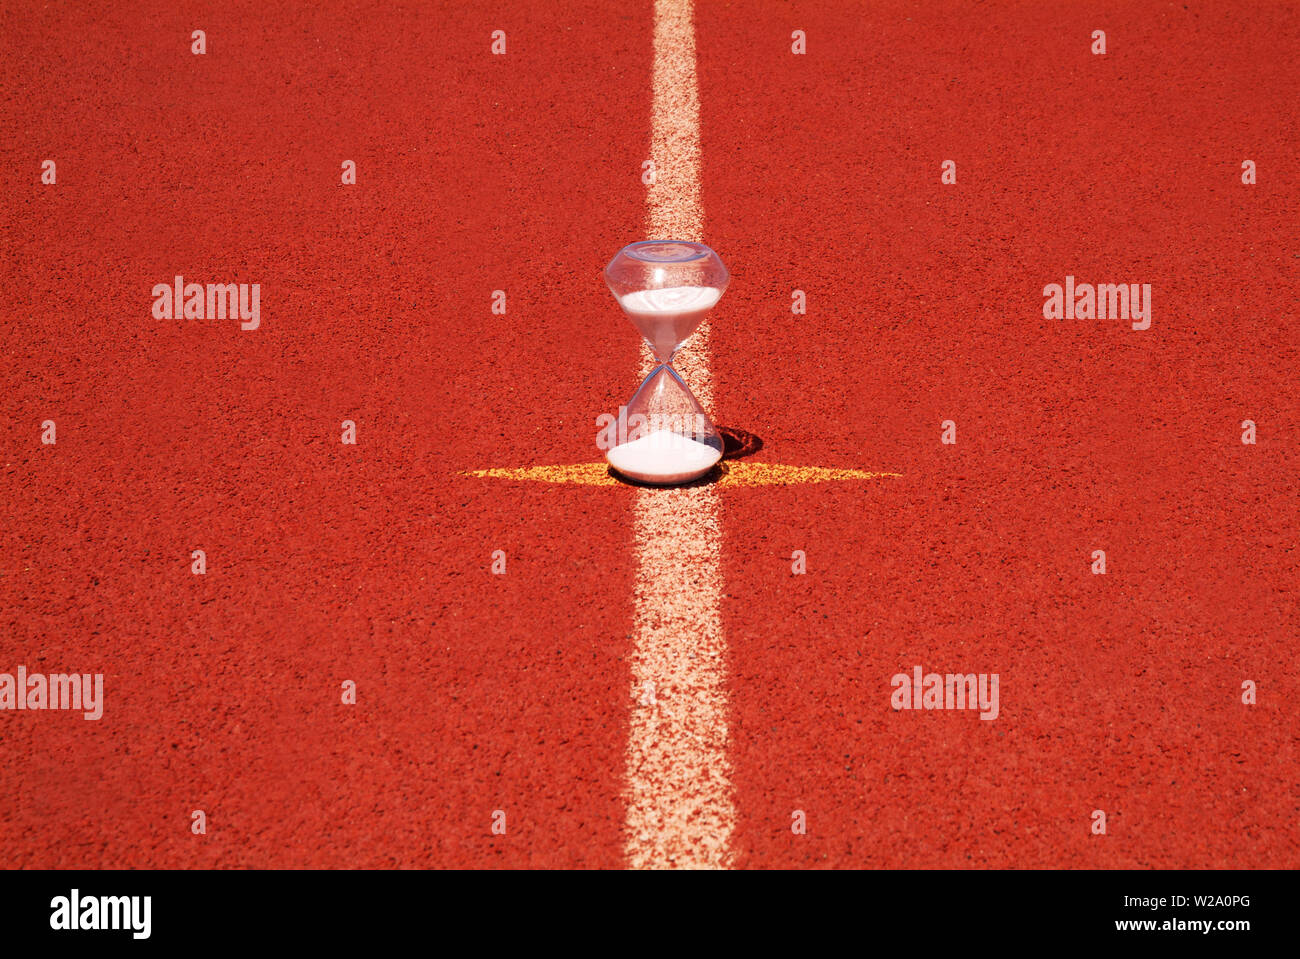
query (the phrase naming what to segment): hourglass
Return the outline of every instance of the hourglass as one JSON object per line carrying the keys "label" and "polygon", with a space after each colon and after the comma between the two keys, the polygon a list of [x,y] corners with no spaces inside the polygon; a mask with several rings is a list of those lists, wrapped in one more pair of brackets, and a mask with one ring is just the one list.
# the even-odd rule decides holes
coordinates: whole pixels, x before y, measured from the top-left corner
{"label": "hourglass", "polygon": [[716,253],[704,244],[684,241],[649,240],[631,244],[622,249],[605,268],[605,280],[624,311],[648,343],[657,363],[619,417],[617,434],[607,442],[606,459],[617,472],[632,480],[653,485],[674,485],[688,482],[707,473],[722,457],[724,441],[683,379],[671,365],[674,355],[698,327],[726,289],[730,276]]}

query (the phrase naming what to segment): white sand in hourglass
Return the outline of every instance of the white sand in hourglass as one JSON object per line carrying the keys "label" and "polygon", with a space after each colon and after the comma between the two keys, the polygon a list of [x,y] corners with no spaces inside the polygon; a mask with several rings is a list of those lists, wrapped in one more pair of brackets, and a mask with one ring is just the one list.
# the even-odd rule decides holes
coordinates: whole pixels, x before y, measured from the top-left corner
{"label": "white sand in hourglass", "polygon": [[632,479],[649,484],[672,485],[696,478],[711,468],[721,457],[721,451],[671,430],[658,430],[646,436],[618,446],[607,452],[607,460],[616,470]]}
{"label": "white sand in hourglass", "polygon": [[714,287],[702,286],[680,286],[638,291],[626,294],[620,300],[621,306],[648,342],[656,355],[662,362],[668,361],[676,347],[694,332],[710,309],[717,303],[723,291]]}
{"label": "white sand in hourglass", "polygon": [[[629,478],[649,484],[670,485],[686,482],[703,474],[721,458],[721,450],[692,438],[693,429],[657,428],[659,423],[652,423],[653,432],[608,451],[607,459],[616,470]],[[677,286],[630,292],[620,298],[621,306],[649,344],[660,363],[666,363],[680,344],[693,333],[722,295],[723,290],[709,286]],[[663,417],[670,420],[688,419],[682,410],[675,416]],[[672,387],[665,376],[659,387]],[[684,401],[691,402],[684,394],[679,394]]]}

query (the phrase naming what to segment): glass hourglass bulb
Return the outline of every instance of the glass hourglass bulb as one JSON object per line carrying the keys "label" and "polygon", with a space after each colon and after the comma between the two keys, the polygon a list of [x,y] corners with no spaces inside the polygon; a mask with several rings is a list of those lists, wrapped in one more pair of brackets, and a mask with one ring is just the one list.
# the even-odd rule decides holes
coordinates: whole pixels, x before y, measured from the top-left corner
{"label": "glass hourglass bulb", "polygon": [[674,485],[688,482],[709,472],[722,456],[723,440],[681,376],[670,364],[674,355],[699,326],[727,288],[728,272],[715,252],[701,243],[651,240],[631,244],[619,252],[605,269],[606,281],[626,315],[644,337],[657,363],[627,404],[615,442],[605,453],[614,470],[632,480],[655,485]]}

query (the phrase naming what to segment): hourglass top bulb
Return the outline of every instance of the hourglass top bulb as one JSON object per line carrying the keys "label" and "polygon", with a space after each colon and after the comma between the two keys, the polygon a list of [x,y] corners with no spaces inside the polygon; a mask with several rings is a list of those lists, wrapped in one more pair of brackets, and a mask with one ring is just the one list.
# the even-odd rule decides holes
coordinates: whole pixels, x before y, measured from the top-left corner
{"label": "hourglass top bulb", "polygon": [[702,243],[652,240],[630,244],[618,253],[605,269],[606,282],[628,317],[641,333],[661,363],[669,362],[673,354],[698,327],[712,307],[718,302],[729,282],[728,272],[715,252]]}
{"label": "hourglass top bulb", "polygon": [[720,299],[722,290],[713,287],[691,286],[680,286],[631,292],[619,298],[622,308],[649,344],[656,358],[661,362],[669,362],[679,346],[697,329],[709,311]]}

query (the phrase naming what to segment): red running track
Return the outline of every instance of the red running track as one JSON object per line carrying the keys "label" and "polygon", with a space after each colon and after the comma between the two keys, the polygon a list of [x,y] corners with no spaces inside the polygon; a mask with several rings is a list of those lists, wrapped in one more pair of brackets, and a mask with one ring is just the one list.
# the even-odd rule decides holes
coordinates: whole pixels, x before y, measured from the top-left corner
{"label": "red running track", "polygon": [[[652,5],[506,3],[430,12],[424,5],[332,4],[306,12],[245,3],[187,13],[153,2],[101,11],[6,10],[0,32],[2,227],[0,670],[104,672],[107,706],[99,723],[64,713],[0,713],[0,840],[5,866],[621,866],[634,562],[629,489],[469,480],[472,468],[592,461],[595,415],[623,403],[635,387],[637,337],[616,312],[598,270],[642,229],[650,102]],[[890,483],[729,489],[721,496],[736,858],[741,866],[1300,866],[1296,741],[1296,248],[1300,16],[1289,6],[976,4],[959,13],[926,6],[732,3],[697,10],[706,236],[734,273],[712,329],[716,418],[763,438],[760,461],[902,472]],[[928,671],[1000,673],[1001,716],[891,711],[889,677],[919,664]],[[1153,284],[1153,327],[1137,333],[1120,321],[1043,321],[1041,290],[1065,278]],[[262,283],[262,326],[152,318],[150,289],[179,273],[194,281]],[[489,55],[492,29],[508,31],[508,56]],[[1089,54],[1091,30],[1107,30],[1107,56]],[[793,288],[808,292],[808,315],[789,314]],[[791,30],[807,31],[807,56],[789,54]],[[1092,810],[1107,810],[1108,835],[1089,834]],[[1242,419],[1258,423],[1258,445],[1240,444]],[[792,550],[808,553],[808,575],[790,575]],[[357,161],[357,185],[339,184],[342,160]],[[338,442],[343,419],[357,422],[357,446]],[[57,160],[57,185],[39,183],[43,159]],[[1093,549],[1107,550],[1107,575],[1089,573]],[[1259,683],[1258,705],[1240,704],[1244,679]],[[208,53],[190,54],[191,30],[207,31]],[[495,549],[508,554],[507,576],[488,573]],[[208,835],[190,834],[194,809],[208,813]],[[808,835],[790,833],[792,810],[807,812]],[[338,703],[346,679],[358,683],[357,706]],[[957,422],[957,446],[938,442],[945,419]],[[202,548],[209,572],[190,574],[190,551]],[[944,159],[957,162],[957,185],[939,183]],[[490,312],[494,289],[508,291],[507,315]],[[57,421],[57,445],[39,443],[45,419]],[[1258,163],[1259,183],[1240,183],[1245,158]]]}

